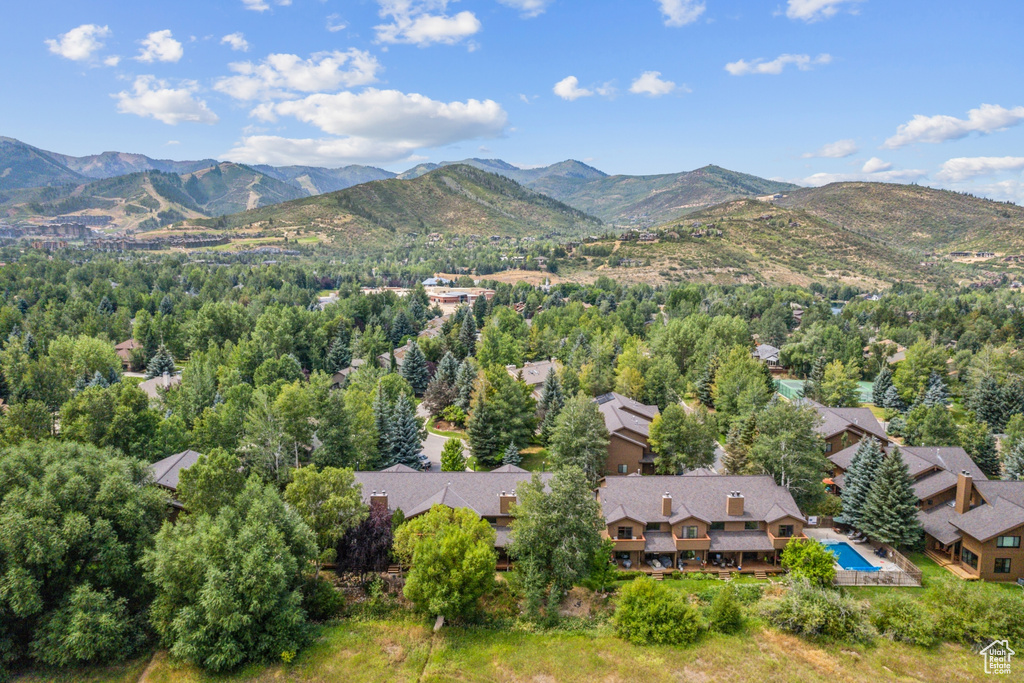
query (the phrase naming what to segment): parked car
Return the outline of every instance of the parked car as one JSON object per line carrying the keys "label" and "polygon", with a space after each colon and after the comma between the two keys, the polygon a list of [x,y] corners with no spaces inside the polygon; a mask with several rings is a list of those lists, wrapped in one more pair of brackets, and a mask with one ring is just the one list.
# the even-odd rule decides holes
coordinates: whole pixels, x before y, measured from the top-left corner
{"label": "parked car", "polygon": [[420,452],[417,457],[420,464],[421,470],[424,471],[431,469],[432,463],[426,455],[427,454]]}

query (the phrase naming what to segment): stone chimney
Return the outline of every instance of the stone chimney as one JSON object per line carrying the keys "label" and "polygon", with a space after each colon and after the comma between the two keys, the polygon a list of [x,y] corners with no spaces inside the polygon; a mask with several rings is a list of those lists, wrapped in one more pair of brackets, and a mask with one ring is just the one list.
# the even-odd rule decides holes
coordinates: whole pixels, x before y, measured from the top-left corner
{"label": "stone chimney", "polygon": [[669,492],[666,491],[662,498],[662,515],[666,517],[671,517],[672,507],[672,497]]}
{"label": "stone chimney", "polygon": [[389,509],[387,492],[383,490],[379,493],[375,490],[371,493],[370,502],[370,507],[375,508],[379,506],[385,509]]}
{"label": "stone chimney", "polygon": [[727,516],[742,516],[744,512],[744,498],[740,491],[731,491],[727,497]]}
{"label": "stone chimney", "polygon": [[958,474],[957,482],[955,504],[955,511],[959,514],[963,514],[970,510],[973,490],[973,479],[969,472],[963,470]]}
{"label": "stone chimney", "polygon": [[515,491],[514,490],[509,494],[502,490],[499,497],[499,514],[506,515],[510,514],[511,506],[515,503],[517,499]]}

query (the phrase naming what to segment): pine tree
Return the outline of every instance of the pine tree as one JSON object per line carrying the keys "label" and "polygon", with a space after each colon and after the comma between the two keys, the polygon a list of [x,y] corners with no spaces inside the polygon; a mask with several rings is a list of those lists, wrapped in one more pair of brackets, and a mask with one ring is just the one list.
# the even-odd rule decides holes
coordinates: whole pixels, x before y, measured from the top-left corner
{"label": "pine tree", "polygon": [[466,315],[461,327],[458,338],[462,346],[465,350],[467,356],[475,355],[476,345],[477,327],[475,323],[475,318],[471,315]]}
{"label": "pine tree", "polygon": [[894,385],[890,385],[886,392],[881,406],[886,409],[901,413],[905,412],[907,408],[905,404],[899,395],[898,391]]}
{"label": "pine tree", "polygon": [[98,306],[98,313],[105,315],[110,315],[114,313],[116,309],[112,301],[105,295]]}
{"label": "pine tree", "polygon": [[541,435],[543,443],[547,443],[556,418],[564,405],[565,400],[560,381],[552,366],[548,372],[543,385],[541,399],[538,406],[538,415],[541,421]]}
{"label": "pine tree", "polygon": [[842,514],[836,521],[850,525],[856,528],[860,528],[866,500],[876,478],[878,468],[884,457],[884,453],[878,441],[873,438],[864,438],[860,442],[849,467],[844,475],[843,487],[841,492],[842,506]]}
{"label": "pine tree", "polygon": [[994,377],[987,375],[980,380],[977,388],[970,397],[969,407],[973,409],[979,420],[988,423],[991,428],[998,431],[1005,425],[1003,414],[1003,396],[997,381]]}
{"label": "pine tree", "polygon": [[1008,454],[1005,459],[1004,466],[1004,479],[1018,481],[1024,480],[1024,439],[1015,445]]}
{"label": "pine tree", "polygon": [[706,408],[714,408],[714,397],[713,392],[716,375],[719,363],[718,356],[715,355],[710,358],[696,384],[696,394],[698,399]]}
{"label": "pine tree", "polygon": [[352,355],[350,346],[351,342],[351,334],[349,329],[345,326],[341,326],[335,338],[331,344],[325,362],[325,369],[331,374],[336,373],[350,366],[351,364]]}
{"label": "pine tree", "polygon": [[828,363],[826,359],[823,355],[817,357],[813,363],[811,372],[802,390],[802,395],[805,397],[815,401],[819,401],[821,397],[821,386],[824,379],[825,369]]}
{"label": "pine tree", "polygon": [[390,340],[394,345],[398,345],[404,337],[415,334],[415,330],[405,310],[399,310],[392,322],[390,330]]}
{"label": "pine tree", "polygon": [[397,365],[397,360],[395,354],[395,350],[393,346],[392,346],[389,352],[389,364],[388,373],[396,373],[398,368]]}
{"label": "pine tree", "polygon": [[382,385],[378,383],[376,395],[372,407],[377,437],[378,455],[379,461],[388,465],[393,464],[391,460],[393,435],[393,408],[384,392]]}
{"label": "pine tree", "polygon": [[767,363],[760,363],[760,370],[767,390],[769,395],[773,395],[776,391],[775,380]]}
{"label": "pine tree", "polygon": [[159,311],[162,315],[169,316],[174,313],[174,305],[172,300],[169,295],[165,295],[161,300],[159,307]]}
{"label": "pine tree", "polygon": [[996,441],[988,424],[973,419],[960,426],[959,435],[961,445],[986,476],[992,479],[998,479],[1001,475],[1002,466],[999,458]]}
{"label": "pine tree", "polygon": [[167,349],[161,344],[157,351],[150,360],[147,369],[146,376],[151,379],[165,374],[174,375],[176,370],[173,358]]}
{"label": "pine tree", "polygon": [[502,462],[503,465],[510,465],[518,467],[521,463],[522,459],[519,450],[514,442],[510,442],[504,452]]}
{"label": "pine tree", "polygon": [[463,440],[459,438],[454,437],[448,439],[443,446],[441,453],[441,471],[466,471],[467,460],[464,454]]}
{"label": "pine tree", "polygon": [[477,375],[476,368],[470,360],[466,359],[460,365],[456,377],[456,386],[458,390],[458,397],[455,403],[461,409],[468,412],[470,409],[471,398],[473,390],[473,386]]}
{"label": "pine tree", "polygon": [[944,406],[948,404],[948,391],[945,382],[938,373],[932,372],[929,377],[926,389],[922,399],[923,404],[927,406],[940,405]]}
{"label": "pine tree", "polygon": [[390,464],[402,464],[416,469],[420,467],[418,456],[422,447],[419,435],[419,426],[416,421],[412,405],[407,396],[403,393],[397,401],[394,409],[392,427],[391,456]]}
{"label": "pine tree", "polygon": [[92,378],[89,382],[87,386],[92,387],[96,387],[105,388],[109,386],[109,384],[107,380],[98,369],[94,374]]}
{"label": "pine tree", "polygon": [[861,530],[870,537],[882,543],[897,546],[914,546],[920,541],[922,530],[917,514],[918,498],[914,492],[913,483],[908,467],[904,462],[897,449],[884,458],[878,469],[873,486],[866,499],[861,518]]}
{"label": "pine tree", "polygon": [[476,325],[479,328],[483,327],[488,308],[488,302],[485,296],[478,296],[472,306],[472,310]]}
{"label": "pine tree", "polygon": [[410,344],[405,356],[401,369],[401,373],[403,378],[408,381],[414,392],[418,395],[422,395],[426,390],[429,380],[429,373],[426,359],[417,342],[413,341]]}
{"label": "pine tree", "polygon": [[445,353],[438,365],[434,377],[434,381],[439,381],[447,385],[454,386],[456,383],[456,378],[459,368],[459,362],[450,351]]}
{"label": "pine tree", "polygon": [[893,384],[892,380],[893,374],[887,365],[881,369],[874,382],[872,388],[872,402],[879,407],[884,407],[886,393]]}

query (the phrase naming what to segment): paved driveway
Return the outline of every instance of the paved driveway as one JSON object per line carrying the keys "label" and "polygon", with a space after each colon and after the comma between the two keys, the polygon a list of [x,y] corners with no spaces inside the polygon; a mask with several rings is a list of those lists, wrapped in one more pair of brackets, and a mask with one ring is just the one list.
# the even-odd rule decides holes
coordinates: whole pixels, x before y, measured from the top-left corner
{"label": "paved driveway", "polygon": [[431,471],[441,471],[441,453],[443,446],[447,439],[432,433],[428,433],[426,438],[423,443],[422,449],[432,464]]}

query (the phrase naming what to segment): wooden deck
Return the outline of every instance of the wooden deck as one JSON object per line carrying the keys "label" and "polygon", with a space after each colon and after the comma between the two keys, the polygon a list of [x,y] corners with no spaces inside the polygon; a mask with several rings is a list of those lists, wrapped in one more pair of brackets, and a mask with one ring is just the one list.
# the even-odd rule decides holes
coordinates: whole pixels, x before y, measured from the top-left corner
{"label": "wooden deck", "polygon": [[925,549],[926,556],[933,560],[942,567],[946,569],[959,578],[969,581],[979,580],[977,576],[972,574],[963,568],[949,556],[931,549]]}

